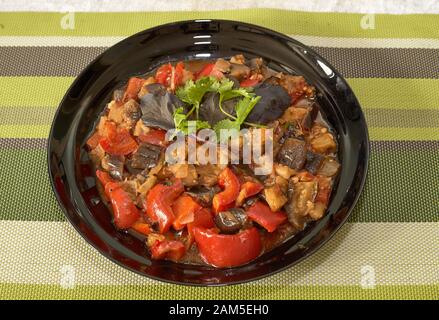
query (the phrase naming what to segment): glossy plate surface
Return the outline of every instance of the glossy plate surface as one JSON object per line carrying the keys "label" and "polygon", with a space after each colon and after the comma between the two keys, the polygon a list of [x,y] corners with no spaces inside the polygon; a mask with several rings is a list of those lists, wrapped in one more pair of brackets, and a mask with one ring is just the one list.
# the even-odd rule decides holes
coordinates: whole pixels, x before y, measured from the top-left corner
{"label": "glossy plate surface", "polygon": [[[358,101],[344,79],[326,60],[304,45],[286,36],[264,28],[239,22],[216,20],[199,20],[172,23],[140,32],[109,48],[94,61],[79,75],[66,94],[59,107],[53,122],[48,143],[48,156],[49,174],[55,194],[68,219],[81,235],[101,253],[115,262],[131,270],[154,279],[181,284],[204,285],[222,285],[250,281],[269,275],[293,265],[315,251],[330,238],[347,219],[361,192],[365,181],[369,154],[369,143],[366,123]],[[217,269],[205,266],[186,265],[164,261],[151,261],[142,242],[130,236],[117,232],[111,223],[109,211],[99,199],[94,176],[84,145],[105,105],[110,101],[113,90],[121,86],[132,76],[145,73],[168,61],[229,57],[242,52],[247,58],[262,57],[272,69],[303,75],[309,83],[315,86],[319,93],[318,100],[327,119],[338,133],[339,153],[342,169],[336,184],[326,216],[322,219],[309,225],[304,231],[247,265],[230,269]]]}

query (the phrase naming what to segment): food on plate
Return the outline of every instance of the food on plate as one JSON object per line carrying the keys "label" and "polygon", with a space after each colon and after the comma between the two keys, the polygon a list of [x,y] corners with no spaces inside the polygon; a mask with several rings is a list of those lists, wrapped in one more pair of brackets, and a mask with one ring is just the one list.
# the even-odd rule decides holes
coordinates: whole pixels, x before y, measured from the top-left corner
{"label": "food on plate", "polygon": [[[302,76],[277,72],[269,68],[261,58],[248,59],[241,54],[227,59],[182,61],[162,65],[146,75],[131,77],[123,88],[115,90],[111,100],[97,122],[96,127],[86,144],[90,158],[96,169],[97,185],[103,201],[109,206],[114,227],[144,241],[152,259],[162,259],[191,264],[206,264],[220,268],[235,267],[249,262],[303,230],[308,222],[321,219],[325,214],[340,167],[337,152],[336,134],[325,120],[316,101],[316,91]],[[262,160],[271,155],[268,174],[258,174]],[[210,147],[216,147],[208,163],[192,156],[209,153]],[[245,153],[248,144],[260,146],[260,155]],[[224,130],[234,130],[240,134],[223,135]],[[176,155],[179,161],[169,161],[168,154]],[[202,131],[213,133],[200,139]],[[177,146],[184,146],[180,154]]]}

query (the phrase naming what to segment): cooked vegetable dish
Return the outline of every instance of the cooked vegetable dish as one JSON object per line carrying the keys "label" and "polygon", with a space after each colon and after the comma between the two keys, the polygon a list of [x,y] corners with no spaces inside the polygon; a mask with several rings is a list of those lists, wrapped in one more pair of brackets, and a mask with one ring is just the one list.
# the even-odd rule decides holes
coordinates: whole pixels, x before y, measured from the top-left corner
{"label": "cooked vegetable dish", "polygon": [[[96,169],[97,185],[104,203],[108,205],[115,228],[143,240],[152,258],[192,264],[206,264],[220,268],[235,267],[249,262],[275,247],[305,228],[308,222],[321,219],[325,214],[340,166],[337,156],[336,134],[325,120],[316,101],[316,91],[302,76],[276,72],[268,67],[261,58],[246,59],[242,54],[226,59],[220,58],[214,61],[198,60],[164,64],[147,75],[130,78],[125,87],[116,90],[87,141],[89,156]],[[213,146],[213,161],[207,162],[193,156],[204,153]],[[267,160],[270,170],[263,174],[257,174],[263,160]],[[259,154],[245,152],[249,143],[263,151]],[[171,161],[168,156],[178,154],[179,161]],[[212,132],[203,140],[201,132]],[[235,130],[241,134],[222,135]]]}

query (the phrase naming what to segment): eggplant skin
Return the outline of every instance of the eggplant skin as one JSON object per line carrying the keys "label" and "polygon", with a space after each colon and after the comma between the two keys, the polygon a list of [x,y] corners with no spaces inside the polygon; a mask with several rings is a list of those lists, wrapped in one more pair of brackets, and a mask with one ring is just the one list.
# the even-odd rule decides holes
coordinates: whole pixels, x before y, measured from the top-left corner
{"label": "eggplant skin", "polygon": [[[175,95],[157,87],[155,88],[154,93],[145,94],[140,101],[140,106],[142,113],[142,120],[146,126],[158,127],[167,130],[171,129],[175,127],[173,115],[178,108],[183,107],[185,110],[185,104]],[[184,114],[188,111],[184,110]]]}
{"label": "eggplant skin", "polygon": [[278,153],[277,158],[278,162],[291,168],[295,170],[300,170],[304,167],[306,160],[306,146],[305,141],[299,139],[293,138],[287,138]]}
{"label": "eggplant skin", "polygon": [[281,86],[269,83],[263,83],[256,87],[254,91],[255,95],[261,97],[260,101],[256,104],[246,119],[247,122],[262,124],[266,124],[279,118],[283,115],[284,111],[289,107],[291,103],[291,99],[286,90]]}
{"label": "eggplant skin", "polygon": [[325,159],[326,158],[322,155],[311,151],[307,151],[306,156],[306,162],[305,169],[314,175],[316,174],[322,165],[322,164]]}
{"label": "eggplant skin", "polygon": [[157,165],[162,150],[161,147],[147,143],[142,143],[137,150],[133,155],[129,162],[130,167],[136,169],[144,169],[148,168],[148,169],[152,168]]}

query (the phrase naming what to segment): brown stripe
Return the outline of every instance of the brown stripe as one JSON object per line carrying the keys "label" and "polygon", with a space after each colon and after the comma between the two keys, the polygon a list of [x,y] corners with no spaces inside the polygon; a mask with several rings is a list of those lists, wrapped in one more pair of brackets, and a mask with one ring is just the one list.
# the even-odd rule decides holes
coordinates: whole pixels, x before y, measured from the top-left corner
{"label": "brown stripe", "polygon": [[[371,141],[371,147],[372,151],[406,150],[409,151],[438,150],[439,150],[439,141]],[[0,138],[0,148],[5,149],[45,149],[47,144],[47,139],[39,138]]]}
{"label": "brown stripe", "polygon": [[47,139],[41,138],[0,138],[0,148],[3,149],[45,149],[47,145]]}
{"label": "brown stripe", "polygon": [[[432,49],[380,48],[339,48],[315,47],[313,48],[334,65],[345,77],[356,78],[367,78],[371,77],[382,78],[439,78],[439,50]],[[0,47],[0,76],[75,76],[98,55],[104,51],[106,47],[17,47]]]}
{"label": "brown stripe", "polygon": [[102,47],[0,47],[0,76],[76,76],[96,57],[106,49]]}
{"label": "brown stripe", "polygon": [[434,49],[380,48],[342,48],[314,47],[315,50],[329,61],[344,76],[350,78],[368,78],[372,77],[381,78],[439,78],[439,50]]}
{"label": "brown stripe", "polygon": [[375,151],[381,152],[382,151],[392,151],[396,150],[411,151],[424,151],[439,150],[439,141],[434,140],[414,141],[393,141],[387,140],[389,141],[371,141],[370,145],[372,152]]}
{"label": "brown stripe", "polygon": [[366,119],[369,126],[374,127],[388,127],[411,128],[439,127],[439,110],[429,109],[386,109],[374,108],[372,109],[364,109]]}
{"label": "brown stripe", "polygon": [[56,108],[50,107],[2,107],[0,110],[0,125],[49,125],[52,121],[56,111]]}

